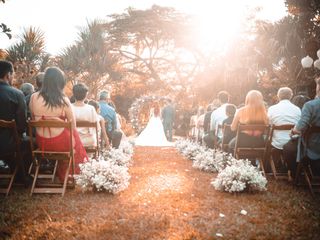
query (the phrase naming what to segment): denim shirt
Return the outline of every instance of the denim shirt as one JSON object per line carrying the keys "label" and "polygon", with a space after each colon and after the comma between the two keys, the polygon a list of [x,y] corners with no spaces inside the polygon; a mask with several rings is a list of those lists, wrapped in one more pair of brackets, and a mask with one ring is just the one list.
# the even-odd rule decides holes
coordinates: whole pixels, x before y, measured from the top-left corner
{"label": "denim shirt", "polygon": [[[320,99],[319,97],[315,99],[304,104],[302,111],[301,117],[296,126],[294,127],[299,131],[304,132],[311,126],[320,126]],[[309,147],[307,150],[307,154],[309,158],[314,159],[320,159],[320,134],[312,134],[309,140]]]}
{"label": "denim shirt", "polygon": [[117,119],[115,110],[106,102],[102,101],[99,102],[100,108],[100,114],[107,122],[106,126],[106,130],[109,132],[111,132],[116,129],[117,129]]}

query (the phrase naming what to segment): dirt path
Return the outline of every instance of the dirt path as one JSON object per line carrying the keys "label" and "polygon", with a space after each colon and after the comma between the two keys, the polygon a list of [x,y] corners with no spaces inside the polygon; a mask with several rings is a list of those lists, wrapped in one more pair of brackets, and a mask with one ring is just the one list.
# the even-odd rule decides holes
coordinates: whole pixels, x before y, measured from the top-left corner
{"label": "dirt path", "polygon": [[[236,195],[215,191],[210,184],[214,174],[205,173],[192,168],[192,162],[185,159],[173,148],[150,148],[137,147],[135,151],[133,164],[130,168],[131,181],[128,189],[116,195],[101,193],[83,193],[79,190],[68,191],[64,199],[56,195],[38,195],[30,198],[25,190],[17,190],[9,197],[1,202],[0,214],[2,238],[15,239],[169,239],[217,239],[216,233],[221,233],[225,239],[320,239],[320,220],[319,199],[313,200],[305,190],[297,190],[284,182],[270,182],[266,193],[251,194],[246,193]],[[242,209],[248,212],[246,216],[239,214]],[[219,217],[220,212],[226,217]]]}

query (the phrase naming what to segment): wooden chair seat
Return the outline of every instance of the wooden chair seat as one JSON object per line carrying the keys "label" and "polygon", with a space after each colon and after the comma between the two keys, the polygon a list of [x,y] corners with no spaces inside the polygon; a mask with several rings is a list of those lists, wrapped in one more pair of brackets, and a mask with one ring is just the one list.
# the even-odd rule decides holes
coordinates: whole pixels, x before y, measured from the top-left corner
{"label": "wooden chair seat", "polygon": [[0,193],[4,193],[6,197],[7,197],[10,191],[15,177],[17,173],[19,167],[22,163],[22,156],[20,146],[20,139],[18,134],[15,120],[10,121],[0,120],[0,128],[5,129],[9,129],[14,137],[15,149],[15,151],[11,153],[5,153],[1,155],[0,154],[0,159],[4,158],[8,159],[9,158],[15,161],[15,167],[11,174],[10,171],[6,173],[0,173],[0,179],[6,181],[8,181],[8,184],[3,185],[5,186],[0,187]]}

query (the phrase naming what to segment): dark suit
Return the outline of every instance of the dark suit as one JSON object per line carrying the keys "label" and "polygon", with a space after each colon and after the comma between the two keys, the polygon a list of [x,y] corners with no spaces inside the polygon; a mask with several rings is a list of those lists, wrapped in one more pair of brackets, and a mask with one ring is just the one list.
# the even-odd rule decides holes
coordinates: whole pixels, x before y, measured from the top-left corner
{"label": "dark suit", "polygon": [[165,134],[168,140],[171,141],[172,141],[172,131],[175,114],[175,110],[173,106],[171,105],[167,105],[162,111],[162,118]]}
{"label": "dark suit", "polygon": [[[23,163],[15,163],[9,159],[5,159],[10,168],[14,170],[15,164],[23,165],[18,172],[17,179],[21,181],[26,181],[26,172],[31,162],[31,154],[29,146],[29,139],[22,138],[22,134],[26,131],[26,104],[23,93],[19,90],[12,87],[7,83],[0,81],[0,119],[8,121],[15,120],[17,127],[18,133],[22,140],[21,143],[21,148],[23,156]],[[10,153],[15,151],[15,143],[14,138],[11,131],[6,129],[0,129],[0,154],[5,154]]]}

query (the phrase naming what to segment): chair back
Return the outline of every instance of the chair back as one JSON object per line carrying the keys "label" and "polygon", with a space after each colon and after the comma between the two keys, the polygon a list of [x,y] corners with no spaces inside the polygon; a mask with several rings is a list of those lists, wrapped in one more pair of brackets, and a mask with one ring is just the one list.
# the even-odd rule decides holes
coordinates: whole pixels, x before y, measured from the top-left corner
{"label": "chair back", "polygon": [[76,121],[76,125],[77,127],[86,128],[94,128],[95,130],[96,140],[96,144],[98,145],[91,147],[87,147],[85,146],[86,151],[89,152],[93,152],[98,155],[99,155],[99,143],[98,126],[98,122],[82,121]]}
{"label": "chair back", "polygon": [[[73,147],[72,126],[71,122],[62,121],[56,120],[40,120],[36,121],[34,120],[30,120],[28,123],[28,128],[30,136],[32,136],[32,132],[33,128],[64,128],[69,130],[70,132],[70,137],[69,142],[71,147],[70,148],[70,155],[73,156]],[[31,151],[34,152],[35,148],[34,142],[32,141],[30,141]]]}
{"label": "chair back", "polygon": [[15,143],[15,147],[16,153],[20,153],[20,146],[21,142],[17,131],[17,128],[15,120],[8,121],[4,120],[0,120],[0,128],[5,129],[9,129],[11,132],[13,136]]}
{"label": "chair back", "polygon": [[[247,155],[253,154],[251,155],[261,154],[265,154],[267,149],[267,147],[270,131],[270,125],[254,124],[239,124],[237,129],[236,138],[235,149],[234,149],[236,158],[237,157],[239,157],[240,152],[243,151],[245,155],[249,154]],[[240,137],[240,133],[245,132],[250,132],[262,132],[261,133],[265,140],[264,142],[265,142],[264,146],[254,147],[253,146],[241,147],[239,145]]]}
{"label": "chair back", "polygon": [[272,138],[273,140],[274,131],[288,131],[294,128],[295,125],[291,124],[278,125],[274,125],[274,123],[271,127],[271,128],[268,141],[268,144],[271,148]]}
{"label": "chair back", "polygon": [[[0,129],[9,129],[9,130],[13,136],[15,147],[14,152],[12,152],[0,153],[1,158],[2,157],[11,157],[12,154],[15,160],[15,168],[12,173],[4,174],[6,173],[1,173],[0,175],[0,179],[8,179],[9,181],[8,185],[5,187],[1,187],[0,189],[0,193],[4,193],[7,197],[9,193],[18,170],[20,164],[22,167],[22,156],[20,148],[21,142],[20,138],[17,131],[17,128],[15,120],[8,121],[4,120],[0,120]],[[24,172],[22,168],[23,173],[24,175]]]}
{"label": "chair back", "polygon": [[[30,196],[34,193],[60,193],[64,196],[66,189],[69,174],[69,170],[71,166],[71,177],[73,177],[74,173],[75,166],[73,144],[73,134],[72,123],[63,121],[55,120],[42,120],[36,121],[32,120],[28,122],[29,133],[31,137],[33,128],[61,128],[69,130],[69,147],[68,151],[61,152],[52,150],[50,151],[39,149],[35,147],[35,143],[32,141],[30,141],[30,146],[31,146],[33,162],[35,165],[35,170],[33,183],[31,189]],[[56,164],[54,169],[53,174],[49,174],[49,178],[53,177],[52,178],[52,182],[44,184],[37,185],[38,179],[43,178],[47,178],[39,174],[40,166],[43,159],[55,160]],[[53,180],[56,172],[57,165],[57,161],[68,161],[67,167],[64,180],[62,186],[55,184]]]}

